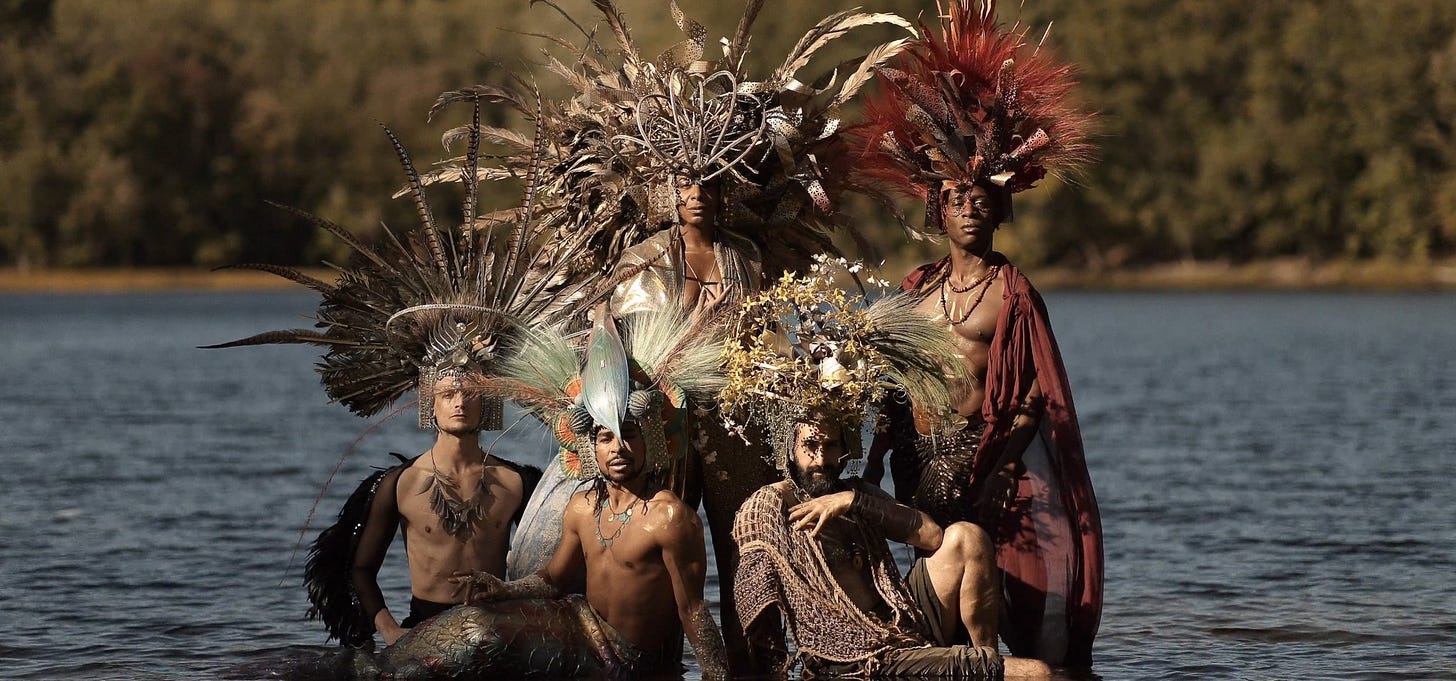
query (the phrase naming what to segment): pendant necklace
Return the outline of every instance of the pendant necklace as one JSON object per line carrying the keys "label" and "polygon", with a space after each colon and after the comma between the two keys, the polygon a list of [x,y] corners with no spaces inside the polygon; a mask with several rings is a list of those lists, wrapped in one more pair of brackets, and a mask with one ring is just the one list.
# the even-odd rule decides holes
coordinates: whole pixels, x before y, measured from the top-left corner
{"label": "pendant necklace", "polygon": [[473,536],[477,522],[485,518],[491,498],[487,488],[487,481],[483,470],[474,495],[468,500],[460,499],[459,486],[453,478],[439,471],[432,448],[429,452],[432,468],[420,493],[430,493],[430,509],[440,520],[442,528],[451,536],[462,542],[467,542]]}
{"label": "pendant necklace", "polygon": [[[603,491],[594,529],[596,539],[601,547],[609,547],[621,534],[624,529],[630,522],[633,516],[633,504],[629,503],[626,509],[620,513],[612,511],[610,505],[610,500],[605,491]],[[602,510],[607,512],[608,518],[619,523],[615,532],[610,537],[604,537],[601,530]]]}
{"label": "pendant necklace", "polygon": [[[962,324],[971,316],[983,300],[999,272],[1000,264],[992,267],[984,274],[976,279],[964,289],[960,289],[951,284],[949,274],[942,282],[940,289],[940,303],[944,314],[953,326]],[[946,291],[947,286],[956,293],[965,293],[979,287],[980,290],[975,299],[964,314],[958,320],[949,312]]]}

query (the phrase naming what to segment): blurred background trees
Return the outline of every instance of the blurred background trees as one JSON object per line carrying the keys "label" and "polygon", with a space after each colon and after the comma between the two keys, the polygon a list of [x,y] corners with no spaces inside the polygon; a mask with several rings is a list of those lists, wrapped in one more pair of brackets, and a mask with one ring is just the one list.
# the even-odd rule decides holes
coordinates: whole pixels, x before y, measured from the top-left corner
{"label": "blurred background trees", "polygon": [[[387,198],[403,178],[378,124],[390,124],[423,167],[444,155],[438,136],[460,120],[425,122],[425,113],[438,92],[472,83],[504,84],[506,71],[533,68],[547,42],[522,32],[572,35],[554,11],[519,0],[483,3],[422,0],[249,0],[106,2],[99,0],[0,0],[0,266],[38,267],[211,265],[247,261],[306,264],[338,254],[337,245],[263,201],[268,199],[318,213],[370,236],[381,221],[404,226],[412,221],[408,204]],[[1018,197],[1017,220],[1001,240],[1025,264],[1055,263],[1097,269],[1140,263],[1218,259],[1242,262],[1272,257],[1423,260],[1456,252],[1456,3],[1439,0],[1288,0],[1276,3],[1235,0],[1030,0],[1025,4],[1003,1],[1002,18],[1041,28],[1054,21],[1048,46],[1080,65],[1087,104],[1102,113],[1101,161],[1074,187],[1051,182]],[[772,0],[758,21],[752,57],[765,71],[818,17],[853,4],[913,16],[934,13],[934,0]],[[662,0],[618,0],[640,44],[651,53],[679,39]],[[715,36],[731,31],[742,8],[738,2],[679,0]],[[878,242],[885,251],[915,258],[935,249],[903,244],[885,216],[856,205],[866,223],[885,225]],[[558,0],[588,27],[598,16],[586,0]],[[512,204],[511,187],[495,187],[483,199],[492,208]],[[866,47],[888,35],[867,31],[844,41]],[[442,189],[436,210],[443,212],[455,195]],[[554,79],[538,71],[542,88],[551,94]]]}

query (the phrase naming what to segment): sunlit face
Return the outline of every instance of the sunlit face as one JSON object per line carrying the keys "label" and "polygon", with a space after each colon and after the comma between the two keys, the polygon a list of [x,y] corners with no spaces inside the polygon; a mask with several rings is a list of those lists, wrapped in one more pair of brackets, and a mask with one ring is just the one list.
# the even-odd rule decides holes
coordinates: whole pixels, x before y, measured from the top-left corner
{"label": "sunlit face", "polygon": [[720,206],[720,185],[715,179],[705,183],[698,183],[685,176],[674,176],[674,182],[678,199],[678,214],[682,224],[698,227],[704,227],[713,225]]}
{"label": "sunlit face", "polygon": [[622,432],[620,436],[607,428],[597,428],[594,435],[596,461],[599,469],[608,481],[620,484],[628,482],[636,478],[644,468],[647,456],[645,441],[641,428],[634,420],[621,423]]}
{"label": "sunlit face", "polygon": [[967,247],[989,242],[994,232],[999,226],[1003,218],[998,191],[980,184],[968,185],[944,180],[939,195],[944,216],[943,225],[948,238],[957,247]]}
{"label": "sunlit face", "polygon": [[470,391],[468,378],[457,375],[442,375],[436,381],[433,392],[435,422],[438,430],[445,433],[458,436],[478,432],[481,424],[483,408],[483,399]]}
{"label": "sunlit face", "polygon": [[791,475],[796,483],[813,497],[822,496],[835,490],[844,465],[844,451],[841,426],[824,418],[813,422],[801,422],[795,426],[792,455],[789,462]]}

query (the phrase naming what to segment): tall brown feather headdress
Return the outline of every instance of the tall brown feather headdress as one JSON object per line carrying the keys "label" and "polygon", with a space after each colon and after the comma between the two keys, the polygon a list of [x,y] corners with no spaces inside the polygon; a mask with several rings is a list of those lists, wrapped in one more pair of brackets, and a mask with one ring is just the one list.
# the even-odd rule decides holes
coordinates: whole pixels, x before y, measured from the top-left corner
{"label": "tall brown feather headdress", "polygon": [[[313,344],[328,348],[317,367],[328,396],[362,417],[373,416],[414,388],[433,389],[437,376],[490,373],[492,362],[515,345],[526,328],[571,314],[557,302],[578,292],[576,288],[548,291],[545,283],[565,261],[543,262],[532,257],[549,235],[536,201],[541,176],[539,144],[532,144],[522,207],[481,219],[477,218],[477,183],[468,181],[459,228],[441,225],[424,196],[424,184],[409,155],[391,131],[385,129],[409,181],[405,191],[416,207],[420,224],[401,238],[385,226],[386,241],[378,246],[366,245],[340,225],[297,209],[282,207],[344,241],[354,251],[348,264],[337,268],[337,280],[331,284],[286,267],[252,264],[234,266],[270,272],[309,287],[322,295],[313,329],[278,330],[208,347],[220,348],[270,344]],[[492,96],[488,91],[460,95],[473,104],[472,124],[462,133],[469,143],[463,166],[471,177],[478,166],[480,143],[493,134],[480,124],[480,101]],[[500,429],[500,400],[487,400],[484,430]],[[434,427],[432,401],[423,393],[419,402],[421,427]],[[556,245],[559,252],[568,252],[579,241]],[[526,277],[534,262],[542,276]]]}

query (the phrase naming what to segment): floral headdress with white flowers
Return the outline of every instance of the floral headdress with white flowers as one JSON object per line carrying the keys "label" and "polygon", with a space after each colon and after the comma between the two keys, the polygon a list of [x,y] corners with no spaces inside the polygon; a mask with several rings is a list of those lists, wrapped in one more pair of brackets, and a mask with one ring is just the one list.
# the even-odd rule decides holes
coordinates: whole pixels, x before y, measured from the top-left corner
{"label": "floral headdress with white flowers", "polygon": [[[950,407],[958,401],[953,393],[963,385],[963,365],[948,327],[915,309],[916,299],[897,293],[886,294],[868,304],[863,295],[848,293],[834,283],[836,273],[858,274],[860,264],[821,255],[806,275],[786,274],[770,289],[742,303],[723,351],[727,384],[717,395],[729,426],[741,434],[750,420],[766,425],[774,442],[774,464],[786,471],[795,424],[811,419],[842,423],[851,459],[861,456],[859,432],[865,418],[893,389],[904,389],[916,409],[931,417],[937,432],[949,430],[954,417]],[[870,279],[871,284],[886,288],[889,283]]]}

